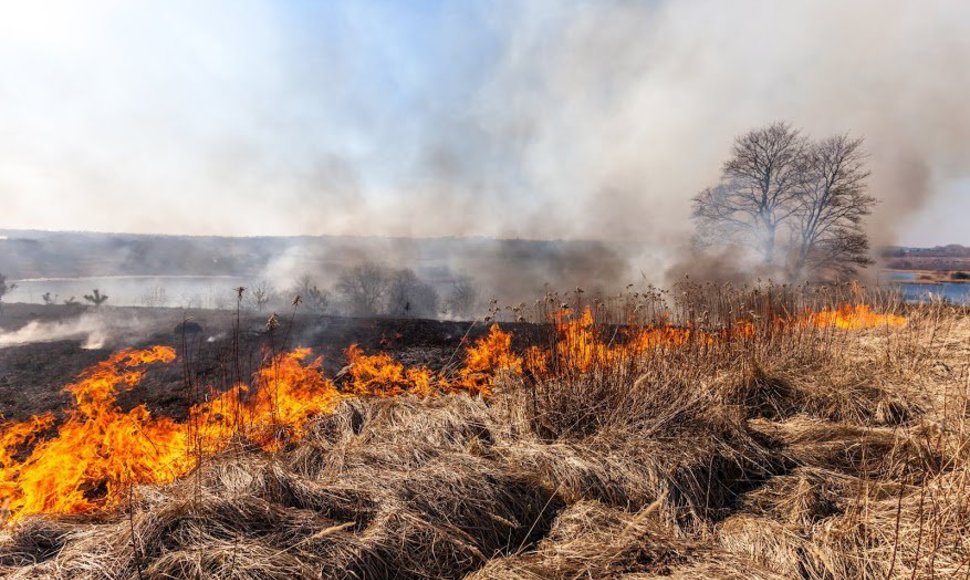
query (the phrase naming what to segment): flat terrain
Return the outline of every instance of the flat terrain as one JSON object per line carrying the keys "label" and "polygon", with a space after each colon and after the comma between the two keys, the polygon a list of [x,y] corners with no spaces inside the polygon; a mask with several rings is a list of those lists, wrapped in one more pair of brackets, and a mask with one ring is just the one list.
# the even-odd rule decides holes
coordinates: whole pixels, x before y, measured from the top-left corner
{"label": "flat terrain", "polygon": [[[544,366],[508,359],[490,375],[489,395],[401,389],[398,385],[421,378],[382,378],[393,396],[345,396],[331,412],[317,416],[300,436],[267,450],[242,436],[175,481],[132,486],[117,509],[78,515],[28,516],[0,534],[0,573],[12,578],[520,578],[910,578],[966,576],[970,562],[970,513],[967,411],[970,406],[970,318],[966,310],[937,304],[905,307],[905,319],[860,311],[832,325],[812,318],[783,323],[760,317],[730,333],[700,335],[671,327],[644,336],[640,350],[614,343],[610,329],[578,325],[561,330]],[[295,321],[292,332],[323,353],[349,340],[440,367],[451,360],[469,324],[419,321],[308,319]],[[79,350],[79,340],[1,350],[4,370],[39,393],[101,353]],[[193,345],[192,373],[216,375],[229,339],[208,340],[214,331],[231,332],[231,321],[196,313],[206,328]],[[179,387],[182,364],[153,365],[131,395],[144,399]],[[256,315],[241,324],[252,351],[275,344]],[[137,344],[181,342],[173,319],[158,313],[156,334]],[[528,325],[520,325],[515,350],[551,339]],[[754,312],[775,301],[758,294],[737,301]],[[157,399],[151,404],[175,414],[178,404]],[[351,369],[354,381],[385,375]],[[19,486],[14,468],[6,485]],[[101,491],[82,490],[96,501]]]}
{"label": "flat terrain", "polygon": [[[194,383],[223,389],[240,380],[245,381],[265,363],[268,354],[296,347],[311,347],[315,356],[323,356],[324,368],[333,375],[346,364],[345,349],[355,343],[368,353],[389,352],[402,362],[439,369],[450,361],[458,362],[462,341],[473,341],[488,332],[488,324],[414,319],[360,319],[307,314],[282,315],[275,330],[267,330],[268,313],[242,312],[236,332],[236,312],[155,308],[112,308],[80,310],[60,305],[14,304],[4,304],[0,326],[6,333],[14,332],[37,320],[43,327],[33,338],[43,338],[46,334],[74,334],[57,339],[0,347],[0,415],[9,420],[22,420],[34,414],[61,411],[71,398],[61,391],[84,369],[122,348],[143,348],[153,345],[174,346]],[[145,403],[152,411],[182,419],[188,404],[184,366],[170,365],[153,373],[134,389],[118,397],[123,408]],[[548,340],[549,329],[529,324],[506,323],[502,326],[514,331],[517,348]],[[180,325],[187,319],[201,328],[183,332]],[[92,333],[103,339],[94,347],[84,347]]]}

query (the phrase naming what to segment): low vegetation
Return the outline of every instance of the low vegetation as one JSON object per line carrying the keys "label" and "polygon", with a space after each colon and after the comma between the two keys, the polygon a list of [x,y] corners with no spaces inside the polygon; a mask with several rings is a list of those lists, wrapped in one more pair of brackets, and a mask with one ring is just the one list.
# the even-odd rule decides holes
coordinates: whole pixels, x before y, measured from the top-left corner
{"label": "low vegetation", "polygon": [[[666,296],[630,296],[626,315],[638,325],[617,327],[612,306],[562,310],[563,303],[549,306],[556,319],[549,343],[512,351],[499,333],[466,349],[465,361],[448,361],[436,373],[401,368],[388,358],[361,357],[331,382],[337,393],[333,409],[300,426],[300,435],[278,428],[275,446],[256,441],[242,432],[173,483],[128,485],[115,508],[65,516],[37,515],[16,519],[0,544],[0,573],[13,578],[542,578],[663,577],[780,578],[904,578],[966,575],[970,569],[969,431],[970,319],[966,310],[944,305],[907,306],[865,299],[855,288],[843,293],[773,288],[742,292],[707,286],[682,288]],[[480,388],[444,389],[437,380]],[[87,490],[84,497],[97,505],[100,492]],[[5,455],[5,467],[24,455]]]}

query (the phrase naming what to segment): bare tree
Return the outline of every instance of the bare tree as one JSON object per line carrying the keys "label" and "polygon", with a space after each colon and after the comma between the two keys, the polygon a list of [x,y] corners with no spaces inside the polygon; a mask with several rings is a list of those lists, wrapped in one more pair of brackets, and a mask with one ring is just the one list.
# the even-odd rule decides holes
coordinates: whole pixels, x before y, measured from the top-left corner
{"label": "bare tree", "polygon": [[389,285],[389,275],[386,268],[372,262],[365,262],[346,269],[337,280],[336,289],[347,305],[351,314],[361,316],[372,316],[381,312],[383,304]]}
{"label": "bare tree", "polygon": [[402,269],[393,273],[389,283],[387,304],[388,314],[399,317],[414,317],[431,318],[436,317],[439,303],[439,296],[433,286],[423,281],[410,269]]}
{"label": "bare tree", "polygon": [[83,296],[85,300],[92,303],[96,308],[101,306],[105,302],[109,299],[108,295],[101,293],[99,289],[95,288],[91,294],[87,294]]}
{"label": "bare tree", "polygon": [[807,142],[800,132],[786,123],[776,122],[762,128],[753,130],[735,140],[730,159],[723,165],[721,184],[705,190],[695,197],[693,217],[698,228],[699,238],[707,243],[728,241],[750,247],[756,251],[765,265],[774,265],[779,227],[792,217],[798,205],[793,201],[798,197],[805,179],[804,161]]}
{"label": "bare tree", "polygon": [[275,292],[271,284],[265,280],[261,280],[250,288],[250,299],[257,311],[261,312],[273,298]]}
{"label": "bare tree", "polygon": [[45,305],[50,306],[55,304],[58,299],[58,295],[54,294],[53,296],[49,291],[44,293],[41,297]]}
{"label": "bare tree", "polygon": [[479,297],[478,291],[470,278],[464,277],[454,282],[453,286],[446,300],[446,307],[451,316],[462,318],[468,318],[473,315],[475,307]]}
{"label": "bare tree", "polygon": [[841,276],[854,274],[858,268],[871,264],[868,239],[862,227],[863,220],[870,212],[877,200],[866,193],[866,180],[870,174],[865,165],[866,155],[862,148],[863,140],[850,138],[846,135],[837,135],[813,144],[807,154],[807,180],[802,194],[798,197],[795,216],[797,225],[793,230],[793,263],[790,269],[790,276],[794,281],[809,275],[820,278],[830,274]]}
{"label": "bare tree", "polygon": [[[868,255],[869,243],[861,224],[877,201],[866,193],[865,181],[869,175],[861,140],[841,135],[814,142],[786,123],[775,123],[746,134],[735,141],[730,160],[724,165],[721,182],[695,196],[693,214],[700,242],[732,243],[752,248],[759,256],[763,266],[783,268],[790,280],[850,275],[871,262]],[[777,251],[780,244],[784,252]]]}
{"label": "bare tree", "polygon": [[310,275],[303,275],[298,279],[294,288],[293,292],[300,297],[304,305],[311,310],[320,313],[324,313],[328,311],[332,301],[331,292],[326,289],[320,289]]}

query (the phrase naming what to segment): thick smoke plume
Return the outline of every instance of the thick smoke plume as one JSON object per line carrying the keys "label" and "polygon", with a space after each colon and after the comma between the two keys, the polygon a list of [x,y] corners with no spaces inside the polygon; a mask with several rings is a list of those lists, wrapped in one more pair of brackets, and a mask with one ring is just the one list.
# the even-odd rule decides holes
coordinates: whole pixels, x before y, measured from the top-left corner
{"label": "thick smoke plume", "polygon": [[970,87],[970,36],[965,31],[970,5],[950,2],[712,2],[701,1],[646,3],[617,1],[567,5],[550,18],[548,5],[529,11],[510,36],[504,61],[490,87],[496,94],[528,95],[523,104],[491,111],[497,124],[513,131],[527,126],[530,137],[515,155],[525,160],[521,166],[533,191],[550,191],[561,208],[554,212],[577,235],[645,239],[665,248],[688,227],[688,197],[715,180],[734,136],[767,122],[785,118],[816,136],[846,132],[865,137],[873,173],[871,189],[883,202],[869,225],[876,244],[892,242],[911,214],[920,208],[941,184],[967,175],[970,170],[970,121],[962,97]]}
{"label": "thick smoke plume", "polygon": [[965,100],[970,91],[970,3],[945,0],[766,1],[537,0],[528,2],[454,2],[422,21],[400,4],[335,3],[335,7],[291,15],[273,2],[227,3],[202,11],[193,3],[167,3],[164,18],[148,7],[97,5],[74,15],[70,4],[60,7],[70,27],[51,26],[43,13],[6,7],[9,34],[0,34],[0,65],[10,65],[0,82],[6,113],[0,121],[0,185],[10,226],[212,234],[339,234],[395,236],[481,236],[540,239],[595,239],[642,248],[619,254],[630,263],[605,269],[661,282],[690,232],[690,197],[714,181],[736,135],[770,121],[787,120],[816,137],[845,132],[864,137],[871,156],[871,192],[883,201],[869,223],[874,245],[891,243],[934,193],[968,176],[970,127]]}

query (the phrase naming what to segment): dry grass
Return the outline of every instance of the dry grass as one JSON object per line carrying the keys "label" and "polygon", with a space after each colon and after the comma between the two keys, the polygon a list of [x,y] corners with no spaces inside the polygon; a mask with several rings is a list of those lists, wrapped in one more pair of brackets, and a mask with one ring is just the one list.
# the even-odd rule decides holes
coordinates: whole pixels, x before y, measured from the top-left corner
{"label": "dry grass", "polygon": [[906,328],[843,332],[810,330],[764,333],[749,341],[658,350],[639,363],[536,382],[526,377],[507,377],[488,401],[464,396],[354,400],[317,421],[305,439],[272,456],[236,444],[175,485],[134,489],[129,511],[92,518],[30,519],[9,532],[0,549],[0,574],[13,578],[590,578],[612,577],[829,578],[904,578],[970,576],[970,510],[967,421],[970,399],[970,319],[964,311],[943,306],[912,308]]}

